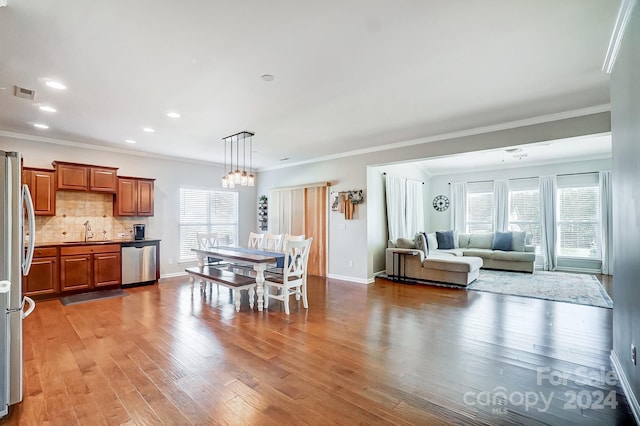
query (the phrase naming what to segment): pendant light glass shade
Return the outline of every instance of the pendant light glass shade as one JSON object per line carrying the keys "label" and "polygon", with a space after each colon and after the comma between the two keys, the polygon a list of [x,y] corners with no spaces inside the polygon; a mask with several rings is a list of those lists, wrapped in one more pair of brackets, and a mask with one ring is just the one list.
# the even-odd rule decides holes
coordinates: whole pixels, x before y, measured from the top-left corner
{"label": "pendant light glass shade", "polygon": [[[236,185],[245,186],[255,186],[255,177],[252,171],[252,136],[255,134],[245,131],[226,137],[222,139],[225,146],[225,153],[224,164],[225,174],[222,178],[222,188],[235,188]],[[250,138],[250,166],[248,173],[246,169],[246,138]],[[243,159],[243,169],[240,171],[240,144],[242,141]],[[227,153],[226,144],[230,142],[229,169],[227,174]],[[234,164],[234,149],[236,155]]]}

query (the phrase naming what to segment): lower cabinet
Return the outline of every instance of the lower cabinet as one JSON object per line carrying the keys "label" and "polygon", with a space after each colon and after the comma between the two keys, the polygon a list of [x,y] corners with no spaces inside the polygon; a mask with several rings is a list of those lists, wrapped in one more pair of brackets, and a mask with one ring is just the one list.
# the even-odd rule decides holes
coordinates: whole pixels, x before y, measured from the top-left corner
{"label": "lower cabinet", "polygon": [[58,257],[56,247],[46,247],[44,248],[39,248],[34,251],[34,256],[30,270],[29,275],[23,278],[23,293],[28,296],[35,296],[56,294],[60,291],[59,286]]}
{"label": "lower cabinet", "polygon": [[121,248],[120,244],[104,244],[102,245],[88,245],[61,247],[60,252],[60,285],[61,291],[68,291],[115,285],[121,284]]}

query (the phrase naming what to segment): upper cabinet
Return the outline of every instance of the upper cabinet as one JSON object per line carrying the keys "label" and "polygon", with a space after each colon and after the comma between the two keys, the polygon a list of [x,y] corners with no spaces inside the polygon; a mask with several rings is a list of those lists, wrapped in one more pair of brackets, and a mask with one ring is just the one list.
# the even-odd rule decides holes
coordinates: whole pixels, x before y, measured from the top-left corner
{"label": "upper cabinet", "polygon": [[61,190],[76,190],[115,193],[117,189],[117,168],[70,163],[55,161],[51,164],[56,168],[57,174],[57,188]]}
{"label": "upper cabinet", "polygon": [[56,186],[56,172],[52,170],[28,168],[23,168],[23,181],[29,188],[33,202],[35,215],[44,216],[55,216],[55,204],[56,198],[55,194]]}
{"label": "upper cabinet", "polygon": [[118,190],[115,198],[114,209],[114,216],[154,216],[154,180],[152,179],[125,177],[127,178],[118,178]]}

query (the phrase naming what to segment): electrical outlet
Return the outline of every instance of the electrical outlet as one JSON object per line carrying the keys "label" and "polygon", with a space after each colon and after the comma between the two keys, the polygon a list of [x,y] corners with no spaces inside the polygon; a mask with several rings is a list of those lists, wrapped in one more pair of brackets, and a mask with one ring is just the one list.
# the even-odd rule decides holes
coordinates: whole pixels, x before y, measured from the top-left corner
{"label": "electrical outlet", "polygon": [[631,358],[633,365],[636,365],[637,363],[637,356],[636,349],[635,345],[631,344]]}

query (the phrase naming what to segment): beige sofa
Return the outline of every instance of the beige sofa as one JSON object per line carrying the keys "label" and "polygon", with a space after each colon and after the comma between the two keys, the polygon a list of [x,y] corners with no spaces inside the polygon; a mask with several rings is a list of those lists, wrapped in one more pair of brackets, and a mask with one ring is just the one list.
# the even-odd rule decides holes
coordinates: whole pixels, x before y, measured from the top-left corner
{"label": "beige sofa", "polygon": [[386,275],[403,278],[451,283],[466,286],[479,277],[479,268],[497,269],[513,271],[533,272],[535,260],[535,246],[525,244],[526,234],[514,232],[512,242],[512,251],[492,250],[493,233],[485,234],[457,234],[454,239],[457,247],[450,249],[438,249],[436,233],[428,234],[425,242],[429,247],[428,256],[414,240],[400,239],[396,241],[389,241],[386,251]]}
{"label": "beige sofa", "polygon": [[533,273],[535,261],[535,246],[527,243],[527,234],[524,232],[513,232],[511,251],[492,250],[491,248],[493,243],[494,233],[487,233],[457,234],[457,238],[454,237],[456,248],[443,250],[438,248],[436,234],[434,233],[427,234],[427,243],[429,247],[429,254],[446,254],[458,256],[466,256],[479,257],[483,259],[483,268]]}

